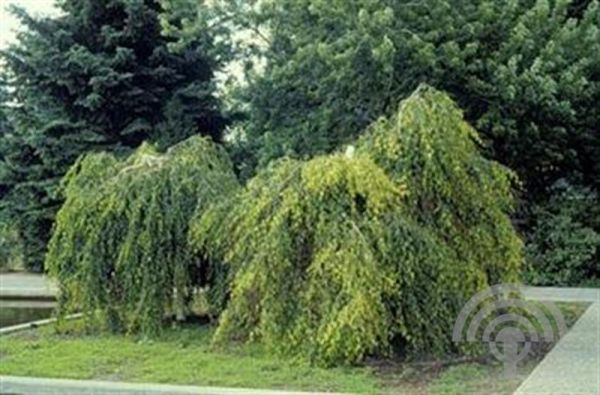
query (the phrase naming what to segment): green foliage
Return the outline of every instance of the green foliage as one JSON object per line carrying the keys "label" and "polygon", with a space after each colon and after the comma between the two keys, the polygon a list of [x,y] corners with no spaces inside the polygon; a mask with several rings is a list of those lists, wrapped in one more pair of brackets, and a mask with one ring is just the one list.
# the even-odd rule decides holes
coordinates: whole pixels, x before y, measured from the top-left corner
{"label": "green foliage", "polygon": [[10,151],[13,132],[14,132],[12,122],[9,116],[9,93],[6,81],[3,74],[0,77],[0,271],[21,268],[23,255],[22,240],[15,226],[11,223],[11,219],[4,209],[4,197],[12,186],[10,180],[12,177],[11,170],[6,164],[6,158]]}
{"label": "green foliage", "polygon": [[17,232],[7,224],[0,223],[0,272],[5,271],[9,271],[22,269],[23,265],[22,259],[23,255],[23,248],[22,243]]}
{"label": "green foliage", "polygon": [[465,269],[466,275],[462,280],[465,287],[472,291],[483,285],[517,281],[522,259],[522,244],[510,221],[514,203],[512,189],[517,183],[516,175],[508,169],[481,156],[478,148],[479,138],[476,131],[463,119],[462,113],[446,94],[426,86],[421,86],[407,99],[401,103],[398,113],[390,119],[383,119],[374,124],[359,143],[359,151],[370,155],[393,178],[405,184],[409,192],[405,200],[412,216],[422,225],[429,229],[455,251]]}
{"label": "green foliage", "polygon": [[553,186],[553,194],[547,202],[537,205],[533,210],[534,224],[528,235],[526,250],[527,271],[526,278],[529,283],[537,285],[573,286],[597,282],[600,277],[600,206],[597,194],[588,189],[570,185],[563,182]]}
{"label": "green foliage", "polygon": [[[392,94],[394,46],[387,34],[393,31],[394,17],[392,10],[382,1],[344,1],[285,0],[276,2],[263,2],[257,14],[247,13],[247,8],[242,8],[241,26],[249,25],[267,31],[262,41],[257,41],[265,47],[260,59],[264,59],[264,70],[259,72],[249,69],[247,86],[239,92],[242,110],[247,109],[248,118],[244,126],[246,132],[238,147],[246,158],[254,156],[257,166],[262,167],[271,160],[285,155],[302,158],[333,151],[342,144],[350,141],[383,113]],[[239,166],[249,166],[243,161]]]}
{"label": "green foliage", "polygon": [[[453,349],[449,331],[461,307],[474,292],[495,281],[516,279],[520,263],[520,244],[506,214],[511,204],[510,183],[513,173],[480,157],[471,139],[476,134],[462,119],[461,114],[447,96],[423,87],[403,104],[396,118],[375,125],[372,138],[361,143],[360,154],[320,156],[306,162],[287,159],[275,162],[252,179],[240,194],[200,215],[192,226],[191,235],[199,250],[208,252],[214,261],[226,261],[231,285],[231,298],[221,317],[215,340],[260,340],[274,349],[297,353],[320,363],[354,362],[374,353],[400,352],[411,353],[442,353]],[[381,163],[380,168],[371,158]]]}
{"label": "green foliage", "polygon": [[[431,268],[440,262],[438,246],[409,221],[401,207],[402,189],[391,181],[376,165],[366,158],[351,159],[338,156],[316,158],[306,163],[289,160],[278,162],[254,178],[243,192],[229,203],[211,211],[198,221],[192,231],[193,239],[210,251],[222,251],[233,272],[231,298],[220,320],[216,341],[236,339],[259,339],[275,349],[296,350],[321,362],[353,362],[372,352],[385,350],[389,341],[403,332],[415,347],[424,341],[443,342],[435,337],[447,322],[449,306],[436,299],[435,292],[445,290],[436,286],[444,271]],[[421,293],[428,297],[425,302],[416,300],[418,293],[413,293],[418,286],[408,276],[430,281]],[[424,311],[425,305],[438,316],[439,322],[432,322]],[[395,248],[394,238],[403,242]],[[407,299],[401,304],[400,294]],[[403,284],[401,272],[407,284]]]}
{"label": "green foliage", "polygon": [[187,243],[189,219],[197,209],[201,211],[237,188],[237,182],[226,154],[205,138],[193,137],[172,147],[164,154],[159,154],[153,146],[144,143],[129,159],[121,160],[108,153],[89,154],[80,159],[71,169],[64,179],[66,200],[58,214],[45,265],[52,276],[57,279],[61,290],[60,299],[62,312],[83,311],[89,320],[116,331],[155,333],[159,331],[163,320],[167,314],[185,315],[193,288],[207,285],[210,269],[204,260],[193,259]]}
{"label": "green foliage", "polygon": [[[225,122],[214,93],[213,73],[222,64],[209,31],[170,52],[171,45],[179,39],[161,33],[161,6],[156,0],[63,0],[58,4],[62,12],[56,17],[32,17],[19,7],[11,9],[24,27],[16,42],[0,53],[12,89],[10,95],[14,134],[0,143],[8,151],[2,158],[2,166],[10,171],[0,174],[0,183],[9,186],[2,197],[2,209],[17,227],[26,244],[26,264],[41,271],[44,253],[55,215],[62,201],[58,187],[60,180],[80,155],[95,151],[123,152],[131,150],[147,140],[165,147],[199,133],[219,141]],[[171,16],[171,24],[179,23],[177,16]]]}
{"label": "green foliage", "polygon": [[0,138],[5,136],[12,132],[12,125],[8,115],[9,106],[8,104],[10,97],[8,89],[8,85],[6,79],[6,77],[3,72],[0,76]]}
{"label": "green foliage", "polygon": [[428,0],[408,2],[392,0],[283,0],[263,3],[257,15],[241,14],[242,26],[255,23],[266,32],[262,50],[262,72],[248,72],[248,83],[242,90],[240,107],[247,110],[246,135],[239,141],[243,154],[254,153],[258,166],[265,165],[270,159],[284,155],[303,157],[331,151],[353,139],[381,115],[390,115],[396,110],[398,101],[408,96],[422,81],[447,92],[465,111],[466,119],[480,131],[491,156],[516,171],[524,182],[527,192],[540,193],[557,178],[582,173],[586,183],[600,187],[600,140],[598,130],[600,91],[600,8],[596,1],[542,0],[523,1],[501,0]]}

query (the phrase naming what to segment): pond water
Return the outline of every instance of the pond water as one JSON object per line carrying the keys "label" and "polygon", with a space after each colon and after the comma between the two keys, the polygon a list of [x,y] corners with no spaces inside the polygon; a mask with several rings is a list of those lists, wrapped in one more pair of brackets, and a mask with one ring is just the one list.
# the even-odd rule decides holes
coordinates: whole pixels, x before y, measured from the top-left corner
{"label": "pond water", "polygon": [[12,302],[0,301],[0,328],[19,324],[43,319],[51,317],[53,310],[52,304],[41,302]]}

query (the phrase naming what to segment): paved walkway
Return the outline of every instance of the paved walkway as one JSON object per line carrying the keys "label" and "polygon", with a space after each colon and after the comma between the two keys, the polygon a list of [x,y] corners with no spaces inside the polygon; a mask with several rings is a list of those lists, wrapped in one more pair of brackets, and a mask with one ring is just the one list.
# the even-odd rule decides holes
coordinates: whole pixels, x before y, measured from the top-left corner
{"label": "paved walkway", "polygon": [[589,302],[590,306],[569,331],[546,356],[516,391],[514,395],[600,395],[600,289],[525,287],[523,293],[527,299],[544,301]]}
{"label": "paved walkway", "polygon": [[44,276],[39,274],[23,273],[4,273],[0,275],[0,299],[53,299],[56,294],[56,287]]}
{"label": "paved walkway", "polygon": [[227,388],[184,386],[149,384],[138,384],[92,381],[67,380],[63,379],[45,379],[7,376],[0,376],[0,394],[37,395],[120,395],[126,394],[131,395],[238,395],[332,395],[333,393],[290,392],[271,390],[258,390]]}

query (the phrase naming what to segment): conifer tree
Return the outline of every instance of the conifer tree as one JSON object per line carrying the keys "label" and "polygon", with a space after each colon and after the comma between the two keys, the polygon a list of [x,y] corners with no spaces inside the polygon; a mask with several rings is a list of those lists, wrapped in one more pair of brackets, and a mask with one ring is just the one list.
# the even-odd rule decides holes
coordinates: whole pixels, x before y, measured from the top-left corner
{"label": "conifer tree", "polygon": [[464,267],[463,287],[474,289],[483,284],[511,283],[519,281],[523,246],[513,227],[510,217],[515,205],[513,194],[519,187],[518,177],[511,170],[480,155],[480,136],[463,118],[463,113],[447,95],[426,85],[421,85],[415,92],[401,103],[397,112],[393,117],[381,119],[373,124],[359,142],[358,151],[372,157],[392,178],[404,183],[410,192],[406,197],[405,202],[413,216],[421,225],[429,229],[456,252],[460,265]]}

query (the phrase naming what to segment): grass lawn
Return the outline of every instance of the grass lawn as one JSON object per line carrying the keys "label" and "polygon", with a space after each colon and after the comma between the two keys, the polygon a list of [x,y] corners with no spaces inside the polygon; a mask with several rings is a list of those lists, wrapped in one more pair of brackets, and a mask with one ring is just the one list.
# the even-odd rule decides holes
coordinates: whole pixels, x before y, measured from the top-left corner
{"label": "grass lawn", "polygon": [[212,328],[192,326],[168,330],[160,339],[152,341],[141,341],[131,337],[104,335],[87,336],[81,335],[57,335],[51,326],[0,337],[0,374],[13,375],[120,381],[188,384],[218,386],[265,388],[312,389],[363,393],[379,393],[381,386],[370,370],[365,368],[325,369],[312,367],[306,364],[285,361],[268,355],[255,345],[237,347],[229,350],[213,350],[210,346]]}
{"label": "grass lawn", "polygon": [[[508,381],[502,374],[502,366],[487,359],[480,362],[435,361],[421,362],[372,361],[361,367],[327,369],[310,366],[305,363],[278,358],[268,354],[257,345],[247,345],[217,350],[210,347],[210,340],[213,329],[207,326],[191,325],[170,329],[160,338],[152,341],[113,335],[83,335],[76,329],[77,323],[73,323],[72,334],[57,334],[51,326],[0,337],[0,374],[9,375],[138,382],[150,382],[199,385],[329,391],[363,394],[449,395],[480,394],[510,394],[535,366],[543,352],[539,353],[518,370],[520,375]],[[561,303],[560,307],[569,325],[585,310],[586,305]]]}

